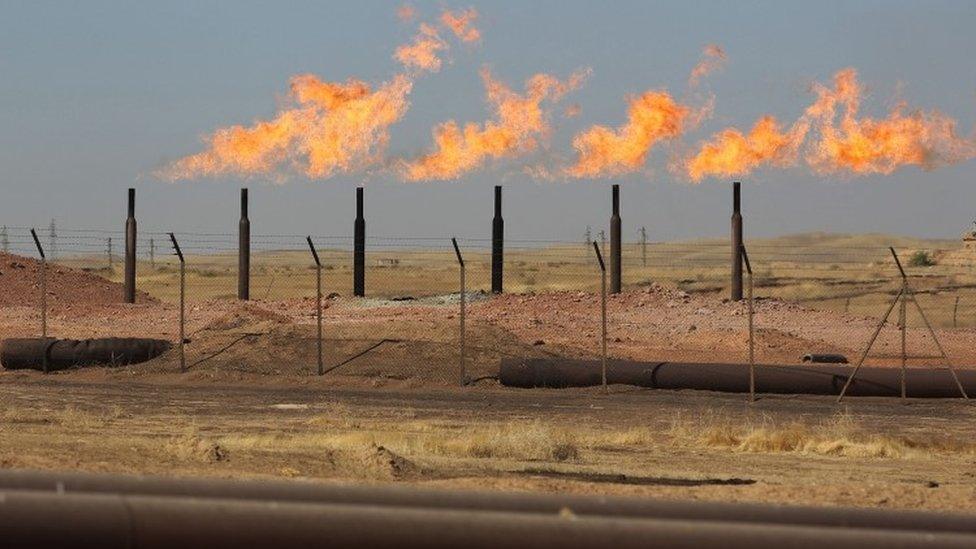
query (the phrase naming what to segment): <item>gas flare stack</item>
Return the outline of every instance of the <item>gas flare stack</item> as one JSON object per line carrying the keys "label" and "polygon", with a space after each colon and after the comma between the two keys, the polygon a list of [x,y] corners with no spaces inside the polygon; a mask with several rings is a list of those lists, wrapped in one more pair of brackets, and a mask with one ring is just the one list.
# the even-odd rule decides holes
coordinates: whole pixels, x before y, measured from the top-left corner
{"label": "gas flare stack", "polygon": [[241,205],[241,214],[239,224],[239,254],[238,277],[238,298],[245,301],[249,299],[250,273],[250,225],[248,215],[248,188],[242,188],[240,193]]}
{"label": "gas flare stack", "polygon": [[619,193],[620,189],[618,184],[612,185],[612,214],[610,222],[611,239],[610,246],[610,268],[611,281],[610,288],[610,293],[615,294],[620,293],[622,288],[622,261],[621,238],[621,225]]}
{"label": "gas flare stack", "polygon": [[355,296],[360,297],[365,297],[365,239],[364,200],[364,191],[363,187],[357,187],[356,192],[356,217],[354,225],[353,287]]}
{"label": "gas flare stack", "polygon": [[492,225],[492,260],[491,265],[492,293],[499,294],[503,292],[504,222],[502,216],[502,186],[494,186],[494,215]]}
{"label": "gas flare stack", "polygon": [[741,212],[740,182],[733,182],[733,213],[731,219],[731,300],[740,302],[743,298],[743,259],[742,255],[743,235],[743,220]]}
{"label": "gas flare stack", "polygon": [[136,252],[137,226],[135,216],[135,188],[128,188],[128,212],[125,227],[125,249],[124,282],[124,302],[131,304],[136,302]]}

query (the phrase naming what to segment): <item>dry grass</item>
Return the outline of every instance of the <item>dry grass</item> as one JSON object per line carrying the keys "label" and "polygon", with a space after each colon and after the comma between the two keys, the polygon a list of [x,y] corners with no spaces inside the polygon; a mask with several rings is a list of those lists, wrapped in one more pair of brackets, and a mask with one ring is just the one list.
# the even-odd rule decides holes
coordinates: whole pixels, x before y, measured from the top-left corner
{"label": "dry grass", "polygon": [[226,448],[201,435],[195,425],[189,424],[181,433],[166,440],[162,446],[164,452],[182,462],[193,461],[203,463],[212,463],[229,459],[229,453]]}
{"label": "dry grass", "polygon": [[125,414],[120,407],[114,406],[105,414],[98,415],[72,406],[54,410],[26,407],[16,407],[11,406],[0,409],[0,429],[6,424],[34,424],[58,426],[66,430],[90,431],[102,427],[108,422],[122,418]]}
{"label": "dry grass", "polygon": [[856,418],[846,413],[840,413],[826,420],[812,423],[797,421],[779,424],[765,418],[757,422],[739,422],[715,416],[702,416],[692,421],[675,420],[669,432],[674,444],[694,447],[715,448],[748,453],[790,453],[804,455],[818,455],[854,458],[923,458],[946,454],[965,455],[976,455],[976,444],[932,433],[916,435],[893,435],[871,432],[860,425]]}
{"label": "dry grass", "polygon": [[515,422],[499,424],[490,424],[453,436],[427,436],[423,448],[428,452],[441,456],[468,457],[483,459],[512,459],[522,461],[564,461],[577,460],[579,456],[579,436],[569,428],[556,426],[537,421],[531,422]]}
{"label": "dry grass", "polygon": [[417,420],[401,423],[379,422],[365,422],[332,414],[326,416],[317,416],[305,422],[309,429],[294,432],[270,434],[234,434],[221,437],[218,444],[233,451],[295,451],[352,454],[360,452],[365,448],[382,447],[416,459],[445,458],[503,459],[521,461],[571,461],[579,458],[578,438],[570,429],[534,422],[491,423],[474,427],[441,424]]}

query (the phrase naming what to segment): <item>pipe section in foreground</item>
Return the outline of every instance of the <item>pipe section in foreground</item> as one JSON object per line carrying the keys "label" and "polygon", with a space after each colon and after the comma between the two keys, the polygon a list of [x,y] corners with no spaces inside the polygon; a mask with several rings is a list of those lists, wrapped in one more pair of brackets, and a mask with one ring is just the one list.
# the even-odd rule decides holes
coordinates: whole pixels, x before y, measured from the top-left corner
{"label": "pipe section in foreground", "polygon": [[832,507],[818,507],[696,501],[660,500],[643,497],[580,495],[576,494],[516,493],[419,488],[414,486],[330,484],[308,481],[203,479],[20,470],[0,470],[0,490],[28,490],[67,493],[90,493],[214,498],[244,500],[268,500],[315,503],[329,502],[342,504],[555,514],[567,508],[577,515],[639,518],[644,517],[837,527],[954,532],[976,534],[976,524],[971,515],[925,511]]}
{"label": "pipe section in foreground", "polygon": [[0,526],[6,546],[37,546],[122,548],[189,547],[227,548],[252,547],[376,547],[485,548],[512,547],[535,548],[645,548],[652,539],[655,547],[723,547],[727,549],[784,546],[799,549],[842,549],[869,546],[908,548],[921,547],[972,547],[976,536],[957,533],[819,527],[647,518],[621,518],[532,514],[365,505],[315,504],[287,502],[97,494],[63,494],[27,491],[0,491]]}

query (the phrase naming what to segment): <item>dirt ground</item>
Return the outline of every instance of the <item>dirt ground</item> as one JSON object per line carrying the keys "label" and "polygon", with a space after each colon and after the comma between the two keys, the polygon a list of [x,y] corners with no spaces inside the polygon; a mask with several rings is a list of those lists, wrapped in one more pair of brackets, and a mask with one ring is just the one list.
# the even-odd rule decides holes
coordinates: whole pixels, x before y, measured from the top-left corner
{"label": "dirt ground", "polygon": [[839,409],[830,398],[771,396],[749,406],[740,395],[640,390],[615,386],[608,396],[597,390],[548,391],[544,390],[337,388],[324,381],[301,387],[253,387],[189,384],[174,377],[152,383],[82,382],[68,377],[9,372],[0,378],[0,467],[234,477],[300,477],[332,482],[397,482],[429,486],[643,495],[668,498],[976,511],[976,455],[972,406],[952,401],[898,403],[873,399],[855,399]]}
{"label": "dirt ground", "polygon": [[[187,373],[180,373],[177,349],[147,363],[117,368],[87,368],[44,375],[34,371],[0,371],[0,467],[69,469],[182,475],[307,477],[329,482],[394,482],[473,488],[639,494],[662,497],[976,511],[976,449],[973,407],[966,402],[851,398],[839,407],[832,398],[775,396],[749,406],[742,395],[613,387],[608,395],[598,390],[517,390],[500,387],[492,378],[502,357],[551,356],[595,357],[599,350],[599,295],[564,290],[537,294],[468,295],[466,367],[474,385],[459,388],[459,296],[449,295],[403,301],[334,297],[324,302],[325,376],[316,376],[315,300],[297,299],[240,303],[228,300],[194,301],[188,305]],[[612,357],[652,360],[740,361],[747,357],[746,305],[654,284],[629,290],[609,300],[609,349]],[[757,360],[793,364],[806,352],[843,352],[854,359],[874,329],[876,318],[807,308],[775,299],[756,302]],[[89,300],[86,293],[52,300],[48,333],[58,337],[140,336],[177,340],[177,308],[154,300],[126,306],[107,298],[119,288],[106,286],[106,300]],[[39,335],[38,309],[11,300],[0,307],[0,338]],[[941,329],[937,334],[958,367],[976,366],[976,329]],[[938,364],[933,341],[919,328],[908,329],[913,364]],[[870,363],[897,365],[898,332],[887,328]],[[4,277],[0,294],[32,290],[7,285]]]}

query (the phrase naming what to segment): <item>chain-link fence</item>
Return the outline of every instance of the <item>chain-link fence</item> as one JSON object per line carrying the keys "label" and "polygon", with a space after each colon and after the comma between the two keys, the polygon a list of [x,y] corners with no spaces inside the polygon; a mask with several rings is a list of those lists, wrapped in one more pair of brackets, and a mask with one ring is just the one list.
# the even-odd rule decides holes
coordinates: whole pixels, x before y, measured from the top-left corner
{"label": "chain-link fence", "polygon": [[[318,373],[318,307],[321,302],[323,372],[327,378],[411,383],[457,384],[463,374],[470,382],[495,376],[502,358],[562,357],[600,359],[604,341],[611,359],[742,362],[748,359],[748,314],[744,303],[728,301],[731,251],[728,241],[634,242],[621,246],[623,291],[606,299],[607,336],[603,337],[601,318],[601,274],[593,243],[609,257],[601,238],[577,242],[508,239],[505,243],[503,294],[491,295],[491,239],[456,239],[465,268],[463,301],[459,260],[450,238],[367,237],[364,297],[353,297],[353,239],[345,236],[310,235],[321,263],[322,300],[317,299],[317,267],[305,235],[255,234],[250,238],[250,301],[238,301],[238,234],[175,233],[185,259],[185,362],[188,375],[216,377],[293,375],[314,376]],[[3,337],[40,336],[40,276],[38,244],[57,250],[45,271],[48,336],[78,338],[118,336],[153,337],[180,342],[180,266],[167,232],[141,231],[137,245],[137,297],[135,305],[122,305],[124,232],[53,229],[35,244],[28,228],[7,227],[0,230],[3,252],[0,299]],[[858,353],[902,283],[886,243],[811,236],[746,242],[754,273],[756,361],[797,363],[805,353]],[[969,361],[976,321],[976,280],[972,258],[976,251],[947,243],[941,247],[895,246],[932,325],[944,335],[948,353]],[[910,309],[905,320],[917,363],[928,364],[939,359],[915,309]],[[899,335],[895,329],[883,331],[871,360],[882,362],[898,358]],[[179,371],[178,354],[172,353],[136,368],[139,372]]]}

